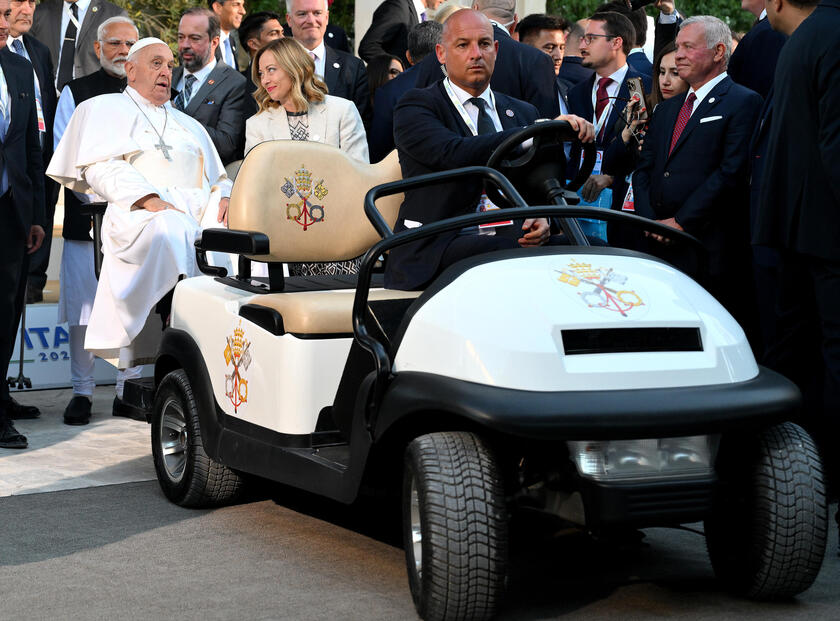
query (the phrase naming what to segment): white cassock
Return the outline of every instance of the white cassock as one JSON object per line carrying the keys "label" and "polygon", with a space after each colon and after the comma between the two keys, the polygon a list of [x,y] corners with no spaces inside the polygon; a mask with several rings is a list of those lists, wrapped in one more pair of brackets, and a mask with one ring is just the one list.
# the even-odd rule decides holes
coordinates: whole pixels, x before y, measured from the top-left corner
{"label": "white cassock", "polygon": [[[102,224],[103,264],[85,341],[85,348],[123,368],[153,361],[161,337],[160,319],[151,312],[164,295],[174,287],[180,276],[199,275],[193,243],[202,228],[222,226],[216,222],[220,198],[230,196],[231,183],[209,137],[200,123],[169,105],[154,106],[129,86],[124,93],[97,96],[78,105],[47,170],[47,175],[75,192],[95,193],[109,202]],[[152,212],[131,207],[137,200],[154,193],[180,210]]]}

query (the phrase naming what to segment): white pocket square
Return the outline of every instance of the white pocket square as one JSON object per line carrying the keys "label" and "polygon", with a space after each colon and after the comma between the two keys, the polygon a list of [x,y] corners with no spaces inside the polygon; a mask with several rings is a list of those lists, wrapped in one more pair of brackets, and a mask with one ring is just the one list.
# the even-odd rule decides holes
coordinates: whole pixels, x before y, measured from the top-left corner
{"label": "white pocket square", "polygon": [[413,220],[405,219],[403,223],[406,228],[406,229],[410,229],[417,228],[423,225],[422,224],[422,223]]}
{"label": "white pocket square", "polygon": [[701,125],[703,123],[710,122],[722,119],[723,117],[719,115],[717,116],[713,116],[702,118],[700,121]]}

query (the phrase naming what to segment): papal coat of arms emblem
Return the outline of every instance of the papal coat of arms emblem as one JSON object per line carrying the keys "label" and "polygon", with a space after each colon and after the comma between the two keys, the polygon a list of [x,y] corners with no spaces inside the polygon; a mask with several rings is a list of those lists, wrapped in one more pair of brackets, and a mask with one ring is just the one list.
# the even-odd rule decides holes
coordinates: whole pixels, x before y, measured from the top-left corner
{"label": "papal coat of arms emblem", "polygon": [[248,383],[244,375],[251,363],[250,342],[246,338],[240,322],[239,326],[234,329],[232,336],[226,337],[226,345],[224,352],[226,367],[232,366],[231,374],[225,374],[225,393],[233,405],[235,414],[241,406],[248,401]]}
{"label": "papal coat of arms emblem", "polygon": [[572,260],[564,269],[554,270],[559,274],[558,281],[567,285],[578,288],[578,295],[591,309],[615,312],[625,317],[634,309],[644,305],[641,295],[635,290],[630,288],[627,276],[615,272],[613,268],[595,267],[591,264]]}
{"label": "papal coat of arms emblem", "polygon": [[324,220],[325,214],[325,206],[314,204],[313,195],[317,201],[322,201],[327,196],[328,191],[322,179],[313,184],[312,174],[303,164],[293,175],[294,181],[284,176],[285,182],[281,189],[284,195],[290,199],[297,198],[301,200],[288,203],[286,212],[287,220],[291,220],[302,226],[304,231],[313,225]]}

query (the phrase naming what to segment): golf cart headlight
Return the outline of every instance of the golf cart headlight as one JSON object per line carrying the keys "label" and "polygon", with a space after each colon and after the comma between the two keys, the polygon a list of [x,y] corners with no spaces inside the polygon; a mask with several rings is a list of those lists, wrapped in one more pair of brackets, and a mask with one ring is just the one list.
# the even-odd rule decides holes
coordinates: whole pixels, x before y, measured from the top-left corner
{"label": "golf cart headlight", "polygon": [[702,474],[711,471],[714,461],[714,454],[717,444],[717,436],[693,436],[676,438],[610,441],[580,441],[568,442],[569,453],[582,476],[598,479],[627,479],[668,476],[680,474]]}

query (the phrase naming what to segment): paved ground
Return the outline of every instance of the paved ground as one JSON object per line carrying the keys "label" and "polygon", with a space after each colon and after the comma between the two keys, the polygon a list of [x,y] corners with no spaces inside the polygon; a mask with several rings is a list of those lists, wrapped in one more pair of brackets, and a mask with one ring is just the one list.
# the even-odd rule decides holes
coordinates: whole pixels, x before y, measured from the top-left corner
{"label": "paved ground", "polygon": [[[147,425],[110,417],[111,388],[97,391],[94,424],[84,428],[64,428],[59,419],[68,395],[59,391],[31,393],[20,400],[38,404],[46,411],[42,419],[19,425],[29,435],[32,448],[25,452],[0,452],[0,572],[0,619],[7,619],[365,619],[415,619],[407,586],[403,555],[390,529],[382,526],[366,505],[345,507],[280,486],[259,485],[248,500],[236,506],[206,511],[182,509],[166,501],[152,477]],[[559,533],[541,519],[521,518],[511,526],[514,552],[508,593],[500,619],[761,619],[840,619],[840,559],[836,557],[837,531],[831,529],[828,554],[816,584],[796,600],[773,604],[748,602],[725,595],[713,578],[701,534],[685,530],[649,529],[643,544],[620,547],[598,543],[577,534]]]}

